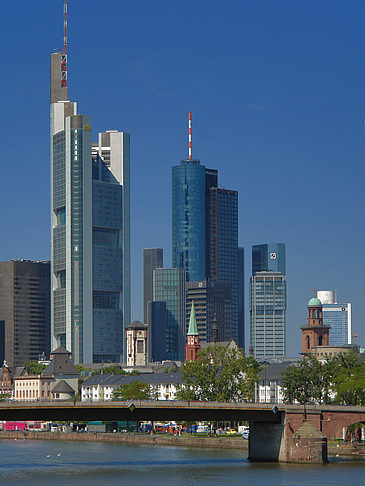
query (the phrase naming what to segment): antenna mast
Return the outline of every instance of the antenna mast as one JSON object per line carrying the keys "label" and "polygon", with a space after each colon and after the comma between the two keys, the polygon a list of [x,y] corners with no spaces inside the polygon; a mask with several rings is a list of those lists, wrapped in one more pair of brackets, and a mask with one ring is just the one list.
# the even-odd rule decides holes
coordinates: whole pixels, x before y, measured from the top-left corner
{"label": "antenna mast", "polygon": [[67,47],[68,43],[67,30],[67,0],[65,0],[64,5],[64,44],[63,49],[61,55],[61,87],[66,87],[68,86],[67,81]]}
{"label": "antenna mast", "polygon": [[192,127],[191,116],[191,112],[189,112],[189,159],[192,159],[192,130],[191,125]]}

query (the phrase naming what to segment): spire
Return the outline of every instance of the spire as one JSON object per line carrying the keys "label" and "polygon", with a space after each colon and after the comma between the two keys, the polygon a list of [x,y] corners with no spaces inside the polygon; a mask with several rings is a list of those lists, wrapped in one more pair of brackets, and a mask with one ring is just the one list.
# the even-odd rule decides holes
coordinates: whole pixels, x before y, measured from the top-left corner
{"label": "spire", "polygon": [[189,159],[192,159],[192,131],[191,112],[189,112]]}
{"label": "spire", "polygon": [[68,86],[67,79],[67,47],[68,43],[67,22],[67,0],[65,0],[64,5],[64,44],[63,49],[61,55],[62,55],[61,68],[61,87],[64,87],[63,88]]}
{"label": "spire", "polygon": [[192,301],[191,311],[190,316],[189,327],[187,335],[198,335],[198,331],[196,321],[195,310],[194,301]]}

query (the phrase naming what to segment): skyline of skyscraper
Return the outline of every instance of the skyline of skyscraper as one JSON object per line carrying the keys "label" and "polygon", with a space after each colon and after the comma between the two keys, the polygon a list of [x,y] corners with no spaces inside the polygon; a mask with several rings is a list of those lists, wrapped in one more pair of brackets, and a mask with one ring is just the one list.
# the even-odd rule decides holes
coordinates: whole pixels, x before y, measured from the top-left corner
{"label": "skyline of skyscraper", "polygon": [[67,37],[65,44],[63,51],[51,54],[51,257],[51,323],[52,349],[62,346],[71,351],[74,363],[110,362],[125,359],[125,326],[130,323],[130,185],[129,166],[130,134],[112,130],[99,134],[98,143],[92,144],[90,117],[77,114],[77,104],[68,100],[67,69]]}
{"label": "skyline of skyscraper", "polygon": [[282,358],[286,356],[286,317],[287,301],[285,253],[285,245],[281,243],[255,245],[252,248],[252,275],[250,281],[250,344],[255,358],[259,360],[269,358]]}

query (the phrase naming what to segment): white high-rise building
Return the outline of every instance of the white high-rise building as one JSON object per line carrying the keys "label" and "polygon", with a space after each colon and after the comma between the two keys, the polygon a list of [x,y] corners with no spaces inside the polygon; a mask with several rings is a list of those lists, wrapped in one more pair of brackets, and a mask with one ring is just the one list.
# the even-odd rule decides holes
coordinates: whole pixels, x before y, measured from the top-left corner
{"label": "white high-rise building", "polygon": [[53,350],[61,345],[72,352],[74,363],[110,362],[121,361],[125,355],[125,326],[130,323],[130,187],[129,170],[130,164],[129,151],[130,137],[128,133],[109,131],[99,134],[98,143],[92,144],[92,126],[90,117],[77,114],[77,103],[68,101],[67,72],[67,38],[64,50],[51,55],[51,284],[51,345]]}

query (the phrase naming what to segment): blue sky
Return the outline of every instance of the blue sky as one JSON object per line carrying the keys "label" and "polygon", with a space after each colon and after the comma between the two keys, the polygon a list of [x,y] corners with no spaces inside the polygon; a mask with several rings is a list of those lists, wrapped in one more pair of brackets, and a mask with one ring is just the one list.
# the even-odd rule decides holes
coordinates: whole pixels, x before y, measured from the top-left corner
{"label": "blue sky", "polygon": [[[361,0],[309,0],[302,2],[289,0],[193,1],[83,1],[69,0],[69,99],[78,101],[79,112],[92,116],[94,140],[98,131],[117,129],[131,132],[131,199],[133,294],[133,319],[142,319],[142,247],[164,247],[166,266],[171,264],[171,167],[187,155],[187,113],[193,112],[193,156],[209,167],[219,170],[220,185],[239,191],[239,243],[246,248],[246,276],[247,290],[250,267],[250,250],[253,243],[285,242],[287,250],[288,311],[287,317],[288,355],[295,356],[301,347],[300,326],[306,322],[306,305],[314,289],[337,289],[339,299],[353,304],[353,330],[359,335],[358,342],[365,345],[365,329],[363,316],[365,241],[364,216],[365,94],[365,3]],[[63,49],[62,0],[35,3],[22,0],[2,5],[1,132],[2,136],[0,192],[0,261],[16,258],[50,259],[49,201],[49,54],[55,49]],[[249,318],[247,313],[246,334],[248,339]]]}

